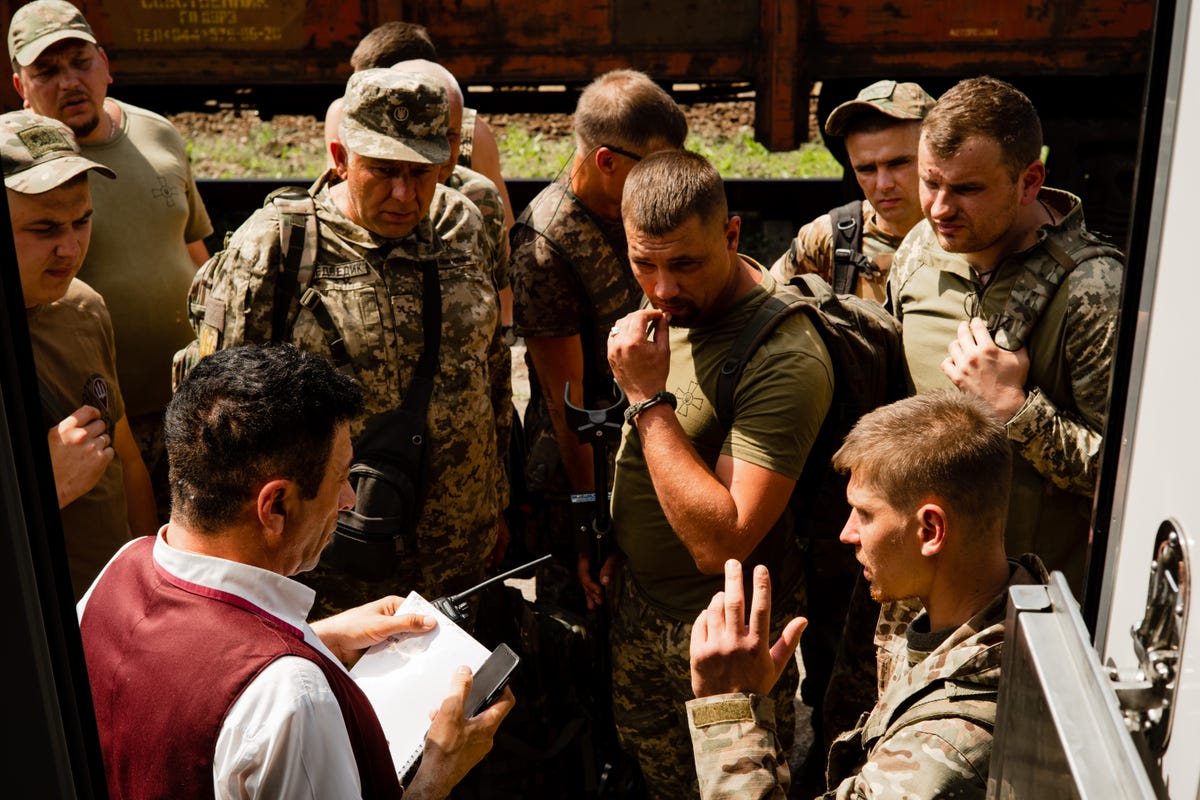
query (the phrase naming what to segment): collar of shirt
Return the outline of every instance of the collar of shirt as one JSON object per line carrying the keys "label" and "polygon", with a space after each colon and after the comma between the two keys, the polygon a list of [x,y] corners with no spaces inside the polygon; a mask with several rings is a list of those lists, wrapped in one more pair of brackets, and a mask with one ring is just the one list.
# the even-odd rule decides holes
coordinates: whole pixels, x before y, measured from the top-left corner
{"label": "collar of shirt", "polygon": [[295,629],[301,633],[304,641],[341,667],[340,662],[316,635],[306,621],[316,597],[313,590],[287,577],[253,566],[175,548],[165,540],[165,525],[157,535],[153,551],[156,566],[175,579],[200,588],[229,595]]}

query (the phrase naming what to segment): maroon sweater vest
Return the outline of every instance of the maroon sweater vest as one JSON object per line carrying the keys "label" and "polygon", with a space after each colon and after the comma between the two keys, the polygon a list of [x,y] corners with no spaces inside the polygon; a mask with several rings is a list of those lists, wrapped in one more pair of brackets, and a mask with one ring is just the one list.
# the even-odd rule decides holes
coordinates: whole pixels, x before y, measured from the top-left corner
{"label": "maroon sweater vest", "polygon": [[342,710],[362,784],[363,798],[398,797],[402,794],[382,729],[365,695],[341,668],[302,640],[302,632],[236,596],[183,581],[162,571],[152,560],[154,536],[133,543],[110,566],[91,594],[80,625],[99,731],[109,791],[112,798],[213,798],[213,761],[216,741],[225,715],[247,685],[269,664],[285,655],[301,656],[316,664],[324,674]]}

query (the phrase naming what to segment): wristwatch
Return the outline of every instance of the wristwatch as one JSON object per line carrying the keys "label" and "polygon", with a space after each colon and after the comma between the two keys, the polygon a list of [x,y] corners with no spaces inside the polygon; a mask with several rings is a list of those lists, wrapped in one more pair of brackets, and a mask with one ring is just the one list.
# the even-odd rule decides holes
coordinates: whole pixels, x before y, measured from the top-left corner
{"label": "wristwatch", "polygon": [[677,407],[677,399],[675,395],[667,391],[659,391],[650,397],[642,401],[630,405],[624,412],[625,423],[632,424],[636,416],[643,411],[653,406],[660,404],[668,404],[673,409]]}
{"label": "wristwatch", "polygon": [[516,342],[516,336],[513,326],[500,326],[501,340],[509,347],[514,346]]}

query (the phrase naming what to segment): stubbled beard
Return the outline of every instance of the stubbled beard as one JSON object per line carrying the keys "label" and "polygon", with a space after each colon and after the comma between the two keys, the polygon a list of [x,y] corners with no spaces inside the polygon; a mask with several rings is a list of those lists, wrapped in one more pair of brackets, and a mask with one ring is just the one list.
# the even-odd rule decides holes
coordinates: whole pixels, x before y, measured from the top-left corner
{"label": "stubbled beard", "polygon": [[95,115],[89,120],[76,126],[72,126],[72,130],[77,138],[82,138],[88,136],[97,129],[100,123],[100,119],[99,115]]}

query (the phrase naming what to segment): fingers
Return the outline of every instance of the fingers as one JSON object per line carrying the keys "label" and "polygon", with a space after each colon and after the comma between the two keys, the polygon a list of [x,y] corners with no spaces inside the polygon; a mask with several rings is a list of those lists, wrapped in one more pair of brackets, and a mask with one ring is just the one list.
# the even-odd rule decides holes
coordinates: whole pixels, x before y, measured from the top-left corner
{"label": "fingers", "polygon": [[802,634],[808,623],[807,619],[803,617],[796,617],[789,621],[782,632],[780,637],[771,648],[770,653],[776,675],[782,674],[789,661],[793,656],[798,645]]}
{"label": "fingers", "polygon": [[728,559],[725,563],[724,613],[725,617],[724,621],[726,630],[740,636],[743,632],[745,621],[745,606],[741,564],[735,559]]}
{"label": "fingers", "polygon": [[461,720],[465,714],[465,702],[473,682],[473,676],[470,668],[464,665],[457,668],[452,677],[449,694],[443,701],[435,715],[439,717],[443,715],[449,720]]}
{"label": "fingers", "polygon": [[610,585],[616,570],[619,563],[618,555],[609,555],[601,569],[600,574],[600,583],[606,587]]}
{"label": "fingers", "polygon": [[431,630],[438,624],[435,616],[416,614],[404,614],[389,617],[390,622],[388,635],[409,632],[423,632]]}
{"label": "fingers", "polygon": [[506,686],[501,694],[488,706],[469,720],[468,725],[476,725],[483,728],[496,729],[512,709],[515,704],[515,697],[510,688]]}
{"label": "fingers", "polygon": [[982,318],[978,317],[973,317],[969,323],[969,332],[975,342],[981,346],[994,346],[994,341],[988,329],[986,321]]}
{"label": "fingers", "polygon": [[580,554],[577,563],[577,577],[585,593],[588,609],[591,610],[603,604],[604,598],[604,587],[592,580],[590,574],[591,562],[588,556]]}
{"label": "fingers", "polygon": [[102,420],[102,413],[92,405],[83,405],[67,416],[60,424],[60,430],[64,424],[73,427],[83,427],[95,420]]}
{"label": "fingers", "polygon": [[754,568],[753,581],[753,592],[749,628],[749,634],[752,641],[769,641],[770,631],[771,597],[771,583],[767,566],[759,565]]}

